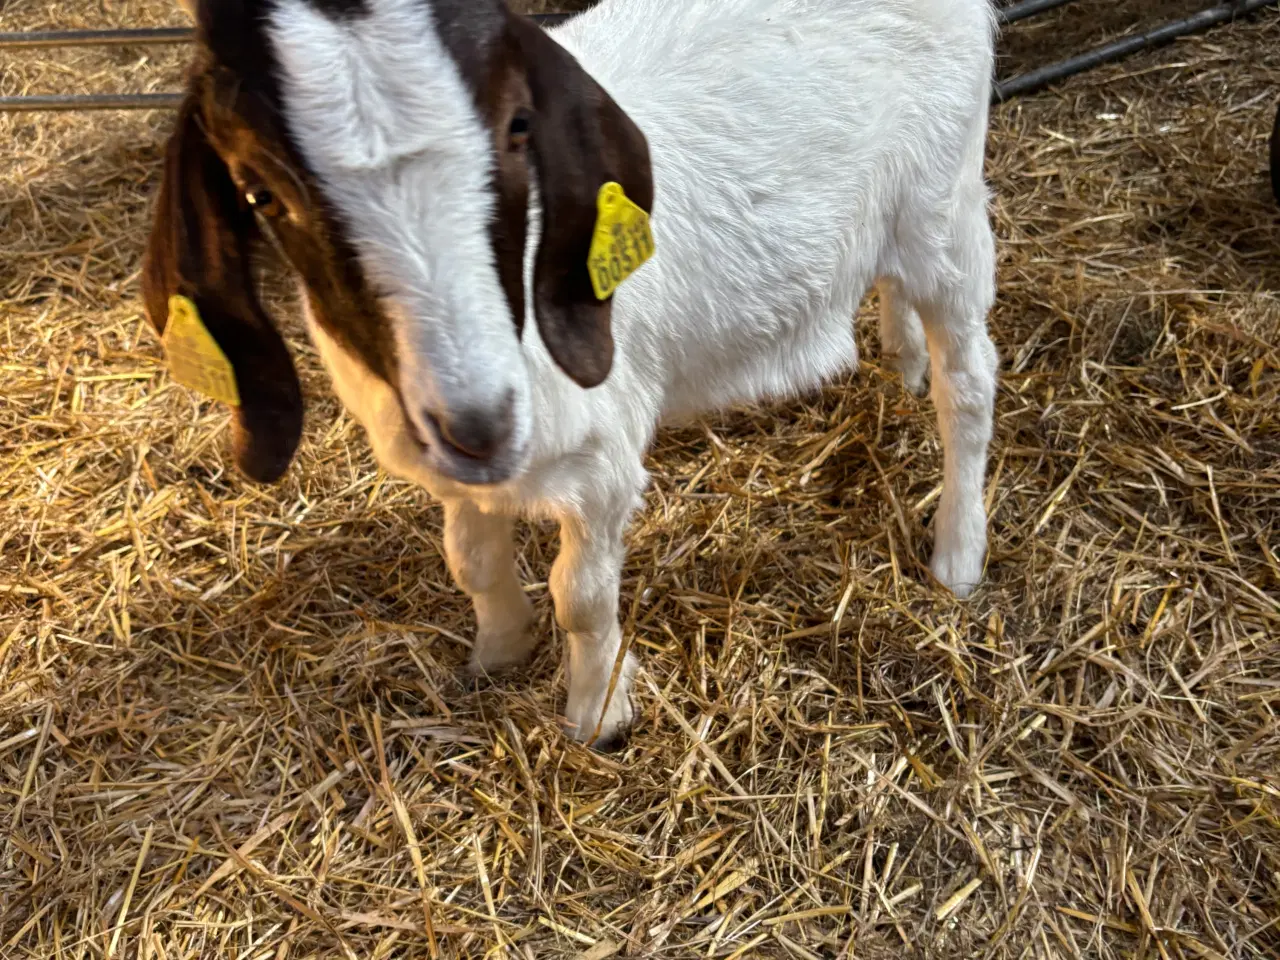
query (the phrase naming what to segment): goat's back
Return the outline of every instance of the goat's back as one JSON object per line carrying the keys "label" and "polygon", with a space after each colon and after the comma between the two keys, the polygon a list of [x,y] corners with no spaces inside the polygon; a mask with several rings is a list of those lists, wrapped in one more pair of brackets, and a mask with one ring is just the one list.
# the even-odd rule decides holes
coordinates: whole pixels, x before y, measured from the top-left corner
{"label": "goat's back", "polygon": [[[963,183],[979,183],[993,58],[993,13],[986,0],[694,0],[675,11],[667,0],[606,0],[554,34],[637,122],[650,142],[656,185],[654,224],[660,248],[653,262],[621,289],[614,304],[618,349],[647,388],[658,378],[666,415],[682,415],[815,385],[855,362],[850,318],[864,292],[887,261],[901,261],[894,238],[901,220],[928,223]],[[616,379],[620,391],[635,386]]]}

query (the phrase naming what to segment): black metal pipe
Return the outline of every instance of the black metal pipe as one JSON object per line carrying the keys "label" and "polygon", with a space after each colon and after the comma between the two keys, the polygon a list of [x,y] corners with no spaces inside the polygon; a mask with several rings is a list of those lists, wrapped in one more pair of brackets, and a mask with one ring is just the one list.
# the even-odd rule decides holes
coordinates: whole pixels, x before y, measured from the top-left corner
{"label": "black metal pipe", "polygon": [[[190,43],[196,34],[192,28],[184,27],[165,28],[43,31],[0,33],[0,48],[15,49],[38,49],[66,47],[177,44]],[[532,18],[545,27],[558,25],[569,18],[571,14],[541,14]]]}
{"label": "black metal pipe", "polygon": [[[1114,41],[1077,56],[1031,71],[995,85],[992,96],[992,103],[999,103],[1041,89],[1058,81],[1139,52],[1276,4],[1279,0],[1235,0],[1202,11],[1189,17]],[[55,111],[109,109],[161,109],[177,107],[182,95],[175,93],[150,94],[54,95],[9,97],[0,97],[0,111]],[[46,32],[42,34],[0,34],[0,47],[25,45],[11,42],[9,38],[32,37],[107,35],[113,37],[123,33],[142,37],[127,42],[180,42],[175,35],[185,28],[168,28],[163,30]],[[1024,0],[1006,11],[1039,3],[1034,13],[1071,0]],[[547,14],[534,17],[545,26],[553,26],[568,19],[571,14]],[[54,44],[34,43],[25,46],[48,46]]]}
{"label": "black metal pipe", "polygon": [[[56,47],[139,44],[164,44],[185,43],[194,39],[194,31],[189,28],[154,28],[156,29],[51,31],[16,33],[0,33],[0,48],[37,49]],[[158,93],[136,94],[114,94],[66,95],[36,95],[0,97],[0,112],[174,109],[181,103],[182,95],[178,93]],[[532,17],[544,27],[556,26],[570,18],[571,14],[543,14]]]}
{"label": "black metal pipe", "polygon": [[1022,0],[999,9],[997,14],[1000,24],[1010,24],[1062,6],[1073,0]]}
{"label": "black metal pipe", "polygon": [[[36,49],[66,47],[183,44],[194,40],[194,29],[187,27],[127,29],[29,31],[25,32],[0,32],[0,48],[15,49]],[[1074,0],[1022,0],[998,10],[997,16],[1002,23],[1009,24],[1067,4]],[[540,14],[533,17],[544,26],[554,26],[567,20],[572,14]]]}
{"label": "black metal pipe", "polygon": [[1037,91],[1060,80],[1124,58],[1138,52],[1171,42],[1179,38],[1211,27],[1276,4],[1279,0],[1235,0],[1215,6],[1183,19],[1164,24],[1143,32],[1124,37],[1071,58],[1036,69],[996,84],[993,93],[993,103],[1000,103],[1017,96]]}
{"label": "black metal pipe", "polygon": [[[15,49],[35,49],[64,47],[183,44],[194,40],[194,30],[187,27],[95,30],[70,30],[15,32],[0,32],[0,48]],[[1001,23],[1009,24],[1064,5],[1074,0],[1022,0],[999,10],[997,15]],[[571,14],[535,14],[534,19],[546,26],[555,26],[569,18]]]}
{"label": "black metal pipe", "polygon": [[181,104],[182,95],[175,93],[148,93],[142,94],[43,95],[0,97],[0,112],[49,111],[173,109]]}
{"label": "black metal pipe", "polygon": [[98,46],[113,46],[135,44],[179,44],[191,42],[195,33],[190,27],[102,30],[79,30],[0,33],[0,48],[19,49],[37,49],[63,47]]}

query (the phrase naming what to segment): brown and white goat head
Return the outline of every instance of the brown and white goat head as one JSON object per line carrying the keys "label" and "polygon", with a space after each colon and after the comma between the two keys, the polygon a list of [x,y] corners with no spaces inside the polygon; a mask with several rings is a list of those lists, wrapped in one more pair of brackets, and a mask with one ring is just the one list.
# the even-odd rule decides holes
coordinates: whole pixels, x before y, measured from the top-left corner
{"label": "brown and white goat head", "polygon": [[[565,50],[528,19],[512,14],[500,0],[202,0],[197,6],[198,52],[170,142],[143,274],[147,314],[162,333],[173,294],[189,297],[234,369],[240,400],[235,421],[235,460],[249,478],[271,482],[285,472],[302,434],[302,393],[286,346],[255,295],[251,256],[264,235],[275,242],[301,281],[314,334],[337,383],[352,371],[390,398],[378,415],[429,469],[461,483],[499,484],[519,473],[533,433],[529,372],[521,340],[526,312],[532,313],[551,359],[582,388],[601,384],[612,364],[611,302],[595,297],[587,267],[600,186],[614,180],[645,210],[652,207],[653,187],[646,140],[633,122]],[[529,242],[531,207],[540,211],[541,235]]]}

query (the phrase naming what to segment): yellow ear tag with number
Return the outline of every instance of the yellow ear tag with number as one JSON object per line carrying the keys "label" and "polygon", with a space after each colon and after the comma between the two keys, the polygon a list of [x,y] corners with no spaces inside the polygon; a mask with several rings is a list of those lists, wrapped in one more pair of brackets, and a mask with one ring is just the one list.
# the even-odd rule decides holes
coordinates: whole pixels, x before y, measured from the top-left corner
{"label": "yellow ear tag with number", "polygon": [[613,295],[619,285],[651,258],[655,249],[648,213],[629,199],[620,183],[608,182],[600,189],[598,197],[598,217],[589,255],[588,266],[595,295],[602,301]]}
{"label": "yellow ear tag with number", "polygon": [[234,370],[222,350],[204,325],[194,302],[182,295],[173,295],[169,301],[169,315],[162,341],[169,363],[172,378],[180,384],[221,402],[234,406],[241,405]]}

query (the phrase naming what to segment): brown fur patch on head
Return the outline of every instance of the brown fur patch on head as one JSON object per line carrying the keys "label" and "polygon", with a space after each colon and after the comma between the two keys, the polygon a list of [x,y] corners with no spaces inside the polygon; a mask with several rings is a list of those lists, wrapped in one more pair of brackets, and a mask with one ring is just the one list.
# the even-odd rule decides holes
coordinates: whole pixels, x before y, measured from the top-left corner
{"label": "brown fur patch on head", "polygon": [[302,281],[315,320],[347,352],[361,359],[370,372],[394,384],[397,367],[394,339],[373,291],[369,287],[339,215],[325,201],[324,194],[279,120],[279,113],[259,93],[247,92],[234,75],[225,68],[214,67],[204,77],[203,103],[211,138],[240,191],[247,196],[265,188],[275,203],[272,210],[260,211],[272,238]]}

